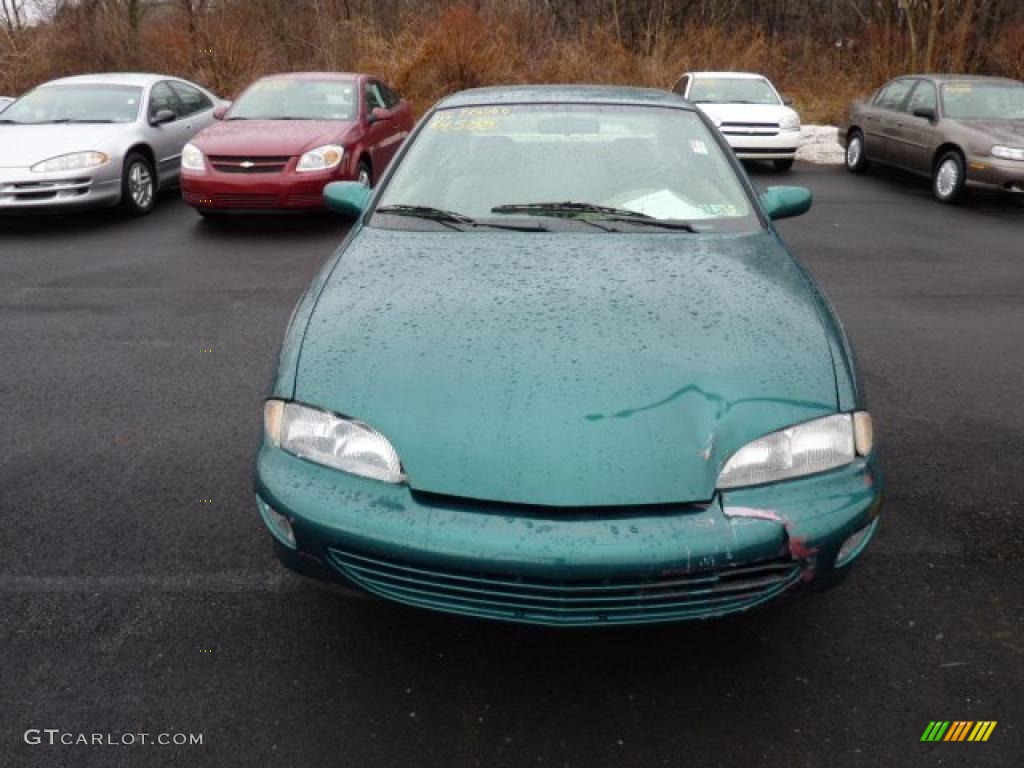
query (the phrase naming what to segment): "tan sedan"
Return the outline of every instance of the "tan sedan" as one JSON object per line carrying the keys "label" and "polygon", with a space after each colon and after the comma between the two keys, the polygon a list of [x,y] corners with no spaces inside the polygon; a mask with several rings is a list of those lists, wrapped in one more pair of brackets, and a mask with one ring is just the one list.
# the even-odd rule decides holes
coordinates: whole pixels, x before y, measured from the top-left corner
{"label": "tan sedan", "polygon": [[846,151],[846,168],[852,172],[861,174],[873,163],[898,167],[930,178],[936,198],[947,204],[961,200],[967,188],[984,188],[1024,194],[1024,83],[1008,79],[978,76],[934,75],[915,75],[896,78],[878,90],[871,99],[851,102],[838,136]]}

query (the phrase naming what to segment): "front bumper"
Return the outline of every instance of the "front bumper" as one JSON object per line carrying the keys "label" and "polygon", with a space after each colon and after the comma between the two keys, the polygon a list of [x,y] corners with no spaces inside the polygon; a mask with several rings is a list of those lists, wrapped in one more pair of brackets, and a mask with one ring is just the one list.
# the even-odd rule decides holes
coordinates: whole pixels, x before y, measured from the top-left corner
{"label": "front bumper", "polygon": [[188,204],[199,209],[231,211],[288,210],[324,210],[323,189],[329,182],[341,180],[342,176],[335,170],[320,172],[298,173],[291,169],[294,164],[294,158],[286,170],[279,173],[225,173],[210,169],[201,174],[182,170],[181,183],[183,199]]}
{"label": "front bumper", "polygon": [[773,135],[740,134],[727,132],[728,128],[723,128],[723,135],[740,160],[756,160],[793,159],[796,154],[799,142],[799,131],[780,131]]}
{"label": "front bumper", "polygon": [[1010,192],[1024,193],[1024,161],[1003,160],[989,156],[973,156],[968,160],[967,177],[967,185],[975,188],[995,190]]}
{"label": "front bumper", "polygon": [[0,212],[7,212],[115,205],[119,202],[121,195],[121,177],[119,164],[109,162],[98,168],[81,171],[46,173],[36,173],[26,168],[0,168]]}
{"label": "front bumper", "polygon": [[882,503],[881,481],[873,459],[814,477],[719,495],[709,504],[579,511],[502,505],[424,496],[401,487],[352,476],[302,460],[264,442],[257,458],[255,489],[260,500],[290,520],[296,543],[294,550],[275,539],[278,555],[286,566],[305,575],[345,584],[406,604],[477,617],[562,626],[654,623],[710,618],[744,611],[839,575],[835,559],[845,539],[876,521]]}

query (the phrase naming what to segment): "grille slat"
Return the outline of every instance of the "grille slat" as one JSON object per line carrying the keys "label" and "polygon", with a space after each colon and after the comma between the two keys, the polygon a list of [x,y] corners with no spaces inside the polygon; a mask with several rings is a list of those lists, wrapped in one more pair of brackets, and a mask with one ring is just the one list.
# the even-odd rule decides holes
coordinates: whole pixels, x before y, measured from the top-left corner
{"label": "grille slat", "polygon": [[585,624],[671,620],[721,615],[750,608],[786,590],[799,580],[803,568],[799,561],[781,559],[682,574],[648,575],[602,580],[552,580],[529,577],[513,578],[499,574],[480,573],[401,562],[330,547],[329,560],[340,572],[368,591],[401,602],[471,615],[555,624]]}

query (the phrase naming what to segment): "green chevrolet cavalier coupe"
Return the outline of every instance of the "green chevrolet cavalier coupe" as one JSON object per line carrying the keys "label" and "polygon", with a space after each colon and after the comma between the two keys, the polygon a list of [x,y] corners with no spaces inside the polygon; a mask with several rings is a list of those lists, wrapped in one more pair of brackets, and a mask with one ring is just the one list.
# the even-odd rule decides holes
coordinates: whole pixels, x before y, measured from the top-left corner
{"label": "green chevrolet cavalier coupe", "polygon": [[357,217],[350,234],[299,303],[290,322],[264,418],[265,436],[256,461],[256,500],[283,564],[304,574],[337,582],[405,604],[478,617],[556,625],[605,625],[702,619],[740,612],[841,577],[876,529],[883,491],[870,423],[849,342],[825,298],[780,239],[771,220],[805,212],[811,195],[801,188],[776,187],[757,194],[721,136],[693,105],[668,92],[610,87],[511,87],[466,91],[443,100],[425,116],[375,190],[342,181],[326,188],[328,206]]}

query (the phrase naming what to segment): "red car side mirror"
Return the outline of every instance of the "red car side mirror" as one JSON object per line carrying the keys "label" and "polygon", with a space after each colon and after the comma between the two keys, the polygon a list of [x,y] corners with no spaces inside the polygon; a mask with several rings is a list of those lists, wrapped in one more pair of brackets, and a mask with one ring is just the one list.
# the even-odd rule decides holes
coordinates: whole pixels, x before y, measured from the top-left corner
{"label": "red car side mirror", "polygon": [[377,107],[372,109],[368,119],[371,124],[381,121],[392,119],[392,114],[390,110],[382,107]]}
{"label": "red car side mirror", "polygon": [[224,106],[219,106],[214,109],[212,114],[213,118],[217,120],[223,120],[229,108],[230,107]]}

